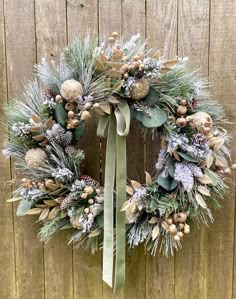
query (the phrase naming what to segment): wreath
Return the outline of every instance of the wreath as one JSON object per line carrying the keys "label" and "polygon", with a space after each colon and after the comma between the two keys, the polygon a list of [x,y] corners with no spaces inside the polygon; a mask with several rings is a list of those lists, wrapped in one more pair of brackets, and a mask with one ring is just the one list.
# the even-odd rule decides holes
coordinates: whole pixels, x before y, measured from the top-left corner
{"label": "wreath", "polygon": [[[22,179],[14,179],[9,183],[17,185],[9,202],[20,201],[17,210],[17,216],[38,215],[42,226],[38,234],[40,240],[46,241],[60,230],[66,229],[70,231],[69,244],[73,244],[76,248],[89,248],[93,252],[103,247],[103,280],[112,287],[113,253],[116,257],[115,288],[123,287],[125,274],[125,254],[126,242],[131,249],[142,243],[154,255],[158,249],[168,254],[181,247],[181,241],[190,231],[190,227],[195,224],[213,222],[212,209],[219,208],[227,188],[227,176],[231,171],[228,165],[230,158],[229,142],[231,137],[223,127],[227,123],[222,105],[210,100],[207,91],[207,81],[199,78],[198,73],[188,67],[187,58],[167,60],[156,50],[148,49],[147,44],[139,35],[132,36],[127,42],[115,32],[106,40],[102,41],[100,46],[96,46],[96,40],[90,37],[76,39],[73,44],[62,51],[59,62],[42,60],[36,67],[36,78],[19,98],[11,101],[6,108],[3,124],[10,128],[3,152],[6,157],[15,157],[15,168],[24,175]],[[133,119],[137,120],[145,133],[161,139],[161,148],[155,166],[156,172],[154,178],[146,171],[146,183],[130,180],[127,184],[126,171],[126,137],[129,133],[130,123]],[[79,146],[86,124],[94,114],[93,110],[99,117],[97,136],[107,137],[105,169],[105,183],[103,187],[87,173],[81,173],[81,167],[86,153]]]}

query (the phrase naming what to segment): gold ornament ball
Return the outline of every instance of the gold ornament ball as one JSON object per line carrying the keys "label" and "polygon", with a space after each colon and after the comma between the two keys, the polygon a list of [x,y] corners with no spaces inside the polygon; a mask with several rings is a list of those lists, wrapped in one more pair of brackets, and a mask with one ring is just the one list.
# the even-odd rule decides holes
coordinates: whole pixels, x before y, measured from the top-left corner
{"label": "gold ornament ball", "polygon": [[129,61],[129,59],[126,55],[125,57],[124,55],[123,60],[125,62]]}
{"label": "gold ornament ball", "polygon": [[87,121],[91,118],[91,114],[87,111],[82,111],[81,116],[81,120],[86,121]]}
{"label": "gold ornament ball", "polygon": [[182,223],[180,223],[179,226],[180,229],[183,229],[184,228],[184,224]]}
{"label": "gold ornament ball", "polygon": [[150,87],[149,84],[148,80],[144,78],[140,78],[142,79],[137,79],[133,85],[130,94],[131,98],[135,100],[139,100],[144,98],[148,95]]}
{"label": "gold ornament ball", "polygon": [[25,156],[25,160],[28,166],[29,167],[33,169],[34,169],[38,168],[41,164],[47,160],[47,156],[44,150],[38,147],[37,148],[33,148],[27,151],[26,155]]}
{"label": "gold ornament ball", "polygon": [[173,222],[173,219],[172,218],[168,218],[167,221],[167,222],[170,226]]}
{"label": "gold ornament ball", "polygon": [[121,68],[121,70],[124,74],[125,73],[127,72],[129,67],[128,64],[124,64]]}
{"label": "gold ornament ball", "polygon": [[60,91],[62,97],[69,102],[75,102],[77,98],[83,94],[83,87],[79,81],[72,79],[71,79],[63,82],[61,86]]}
{"label": "gold ornament ball", "polygon": [[70,128],[74,128],[78,127],[80,123],[79,120],[75,119],[73,119],[70,124]]}
{"label": "gold ornament ball", "polygon": [[231,168],[234,170],[236,169],[236,164],[232,164]]}
{"label": "gold ornament ball", "polygon": [[187,110],[187,107],[182,105],[180,105],[177,109],[177,113],[181,115],[182,115],[186,114]]}
{"label": "gold ornament ball", "polygon": [[187,123],[186,119],[182,117],[180,119],[179,117],[176,121],[176,124],[180,127],[185,127]]}
{"label": "gold ornament ball", "polygon": [[178,235],[181,239],[182,238],[184,237],[184,233],[180,231],[179,233],[178,231]]}
{"label": "gold ornament ball", "polygon": [[225,170],[224,168],[224,174],[226,174],[226,175],[231,173],[231,172],[230,168],[226,168]]}

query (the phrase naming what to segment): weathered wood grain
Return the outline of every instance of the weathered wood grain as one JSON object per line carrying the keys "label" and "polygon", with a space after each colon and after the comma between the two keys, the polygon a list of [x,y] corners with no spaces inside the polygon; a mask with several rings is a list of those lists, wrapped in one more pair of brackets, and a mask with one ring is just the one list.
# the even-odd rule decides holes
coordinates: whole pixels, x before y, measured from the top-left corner
{"label": "weathered wood grain", "polygon": [[173,54],[175,56],[177,52],[177,0],[167,0],[169,1],[163,0],[159,1],[151,0],[146,0],[146,7],[147,15],[146,13],[147,33],[147,37],[150,42],[150,45],[160,50],[162,54],[164,54],[168,58],[173,58]]}
{"label": "weathered wood grain", "polygon": [[[74,298],[83,298],[83,296],[90,298],[102,298],[102,281],[101,258],[101,251],[93,255],[88,251],[73,249],[73,266],[74,288]],[[77,1],[69,0],[67,3],[67,16],[68,42],[71,43],[76,36],[80,34],[85,35],[88,33],[98,37],[98,10],[97,1],[92,0],[86,1]],[[95,113],[91,113],[92,117],[86,124],[86,130],[80,142],[80,148],[84,149],[85,153],[85,159],[82,173],[90,176],[99,181],[100,181],[100,140],[96,135],[96,131],[98,120]]]}
{"label": "weathered wood grain", "polygon": [[[10,187],[5,185],[5,182],[11,179],[10,165],[10,161],[5,159],[1,154],[0,159],[0,167],[1,171],[0,178],[0,196],[1,200],[0,219],[0,237],[1,241],[0,246],[0,264],[3,271],[0,271],[0,293],[3,299],[14,299],[16,295],[15,262],[14,245],[13,209],[12,205],[6,202],[6,200],[10,195]],[[5,38],[4,33],[5,29],[4,24],[4,9],[3,0],[0,3],[0,55],[1,59],[0,64],[0,88],[1,92],[0,97],[0,110],[2,114],[4,108],[7,103],[7,69],[5,51]],[[1,128],[0,135],[0,148],[4,147],[3,146],[3,142],[4,138],[7,133],[7,129]]]}
{"label": "weathered wood grain", "polygon": [[[208,54],[209,32],[209,1],[207,0],[197,1],[193,0],[188,2],[184,1],[178,1],[178,55],[181,57],[188,56],[191,66],[195,68],[201,68],[201,72],[204,76],[208,76]],[[196,228],[191,230],[191,234],[183,239],[183,249],[176,253],[175,262],[175,298],[189,298],[194,299],[203,298],[203,285],[204,279],[203,275],[204,269],[204,226],[202,225],[200,230]],[[182,273],[188,273],[183,280]]]}
{"label": "weathered wood grain", "polygon": [[[211,7],[209,51],[209,79],[211,83],[210,90],[215,99],[222,103],[225,108],[230,121],[234,121],[234,125],[228,126],[233,135],[232,148],[235,148],[235,132],[236,110],[235,100],[236,92],[236,82],[235,78],[236,60],[235,52],[236,46],[236,5],[235,1],[224,0],[220,1],[212,0]],[[233,268],[235,260],[234,242],[235,210],[235,182],[234,180],[228,195],[223,203],[222,211],[215,212],[215,223],[205,230],[205,241],[204,262],[205,266],[204,275],[204,299],[234,298],[236,293],[232,294],[232,282],[235,287],[235,278],[233,275]],[[235,162],[235,150],[232,150],[233,160]]]}
{"label": "weathered wood grain", "polygon": [[[177,54],[177,1],[155,1],[147,0],[147,13],[146,17],[147,21],[147,36],[150,46],[160,50],[162,55],[168,58],[174,58]],[[174,257],[171,256],[168,258],[157,252],[156,256],[152,256],[148,252],[146,259],[147,263],[146,268],[146,298],[149,299],[166,298],[170,299],[175,297],[174,292],[174,278],[175,274],[174,263]],[[146,163],[147,169],[151,174],[155,174],[154,167],[160,147],[160,140],[157,136],[153,141],[150,135],[147,139],[146,148]]]}
{"label": "weathered wood grain", "polygon": [[[144,271],[146,264],[146,258],[143,246],[140,246],[132,252],[127,251],[126,268],[125,298],[145,298],[145,289],[144,287],[146,279],[146,271]],[[129,180],[131,179],[139,181],[143,183],[144,182],[145,160],[145,140],[142,135],[141,130],[141,125],[137,122],[133,122],[131,126],[129,135],[127,138],[127,176]],[[122,35],[128,38],[134,34],[140,33],[145,39],[146,26],[145,17],[145,0],[139,0],[134,2],[125,0],[122,3]]]}
{"label": "weathered wood grain", "polygon": [[[33,0],[0,0],[0,53],[1,57],[0,68],[0,106],[5,105],[6,101],[19,93],[23,86],[31,77],[34,63],[44,56],[55,56],[58,50],[79,33],[92,33],[101,37],[115,31],[127,36],[139,32],[150,40],[150,45],[160,49],[167,58],[186,55],[190,57],[190,64],[199,67],[204,75],[210,74],[211,87],[210,91],[217,100],[222,102],[231,121],[236,121],[235,97],[236,93],[235,73],[236,65],[236,4],[234,0],[192,0],[188,1],[178,0],[139,0],[135,1],[121,0]],[[86,252],[74,251],[66,245],[66,237],[64,233],[59,234],[43,248],[36,236],[39,225],[33,222],[37,219],[31,216],[19,218],[15,216],[16,204],[12,210],[11,204],[3,202],[8,198],[9,190],[2,185],[0,189],[2,200],[0,215],[1,236],[0,255],[0,297],[4,299],[27,298],[34,299],[49,298],[122,299],[141,298],[153,299],[196,298],[205,299],[232,298],[236,297],[235,220],[235,186],[233,183],[229,195],[223,204],[222,212],[215,212],[215,223],[209,228],[191,231],[190,237],[183,241],[183,249],[173,257],[167,259],[158,253],[156,257],[145,256],[142,247],[132,256],[127,256],[126,288],[115,295],[101,280],[101,252],[93,256]],[[154,141],[149,138],[142,140],[137,125],[133,123],[128,141],[128,178],[142,179],[144,168],[154,175],[154,163],[157,159],[160,143],[158,137]],[[103,180],[103,176],[100,172],[100,162],[104,170],[105,140],[100,141],[96,136],[97,120],[94,116],[87,125],[86,133],[80,144],[86,151],[86,158],[83,171],[99,180]],[[10,178],[9,162],[1,158],[0,163],[1,174],[0,179],[1,183]],[[235,138],[235,133],[231,125],[230,130]],[[236,156],[233,149],[233,162]],[[232,147],[236,146],[234,137]]]}
{"label": "weathered wood grain", "polygon": [[[40,62],[43,57],[50,61],[52,59],[58,57],[59,50],[65,46],[67,42],[66,19],[66,4],[64,0],[55,1],[47,0],[35,0],[35,7],[36,34],[37,38],[37,62]],[[59,233],[51,240],[44,244],[44,261],[45,283],[45,298],[51,299],[56,298],[73,298],[73,281],[72,248],[66,245],[68,232],[64,231]]]}
{"label": "weathered wood grain", "polygon": [[[120,0],[108,1],[110,0],[99,0],[99,9],[98,13],[99,17],[99,41],[105,36],[106,38],[110,36],[111,33],[115,31],[121,34],[122,24],[122,1]],[[103,299],[120,299],[124,298],[124,290],[121,290],[114,294],[111,288],[103,282]],[[106,140],[102,138],[101,142],[102,150],[101,154],[102,164],[102,182],[104,182],[105,156]]]}
{"label": "weathered wood grain", "polygon": [[[34,3],[30,0],[16,1],[10,0],[4,2],[5,25],[6,47],[7,67],[8,89],[9,100],[23,89],[23,85],[27,83],[31,77],[33,66],[36,61],[35,32]],[[14,229],[15,251],[16,286],[17,293],[15,298],[28,298],[37,299],[44,298],[44,283],[43,260],[43,249],[42,245],[38,240],[36,236],[39,225],[34,223],[34,219],[30,217],[15,217],[15,211],[16,205],[14,205]]]}

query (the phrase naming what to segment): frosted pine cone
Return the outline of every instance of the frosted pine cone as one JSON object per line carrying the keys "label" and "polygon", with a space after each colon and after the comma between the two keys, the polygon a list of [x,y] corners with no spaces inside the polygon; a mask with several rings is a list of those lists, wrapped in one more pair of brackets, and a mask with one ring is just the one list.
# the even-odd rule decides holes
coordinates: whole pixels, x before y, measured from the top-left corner
{"label": "frosted pine cone", "polygon": [[72,134],[70,131],[66,131],[60,124],[54,124],[52,128],[49,130],[47,130],[46,135],[47,139],[51,142],[54,142],[60,145],[66,146],[71,143],[72,139]]}
{"label": "frosted pine cone", "polygon": [[194,179],[192,171],[185,163],[177,162],[176,164],[175,162],[175,167],[174,178],[176,181],[181,183],[184,189],[184,191],[190,192],[192,190],[194,183]]}
{"label": "frosted pine cone", "polygon": [[70,206],[73,201],[72,197],[69,195],[65,197],[61,203],[60,207],[62,210],[66,209]]}
{"label": "frosted pine cone", "polygon": [[85,181],[86,185],[99,186],[99,182],[94,179],[91,177],[87,175],[81,175],[80,180],[81,180]]}

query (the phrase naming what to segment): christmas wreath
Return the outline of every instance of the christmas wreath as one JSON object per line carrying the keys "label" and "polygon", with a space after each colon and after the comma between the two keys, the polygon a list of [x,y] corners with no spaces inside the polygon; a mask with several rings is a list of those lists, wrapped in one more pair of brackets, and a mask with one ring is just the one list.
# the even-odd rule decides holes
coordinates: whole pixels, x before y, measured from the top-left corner
{"label": "christmas wreath", "polygon": [[[147,47],[147,43],[141,39],[139,35],[132,36],[130,40],[120,39],[115,31],[109,39],[96,46],[96,41],[88,36],[84,39],[78,38],[73,44],[62,51],[59,63],[43,61],[36,66],[36,79],[28,85],[25,91],[18,99],[12,100],[6,108],[3,123],[10,128],[3,152],[6,157],[15,157],[15,168],[23,175],[22,179],[11,180],[11,184],[18,184],[8,202],[20,201],[17,210],[17,215],[39,215],[38,221],[43,223],[38,235],[41,241],[47,240],[60,230],[67,228],[70,232],[69,244],[73,244],[76,248],[85,247],[94,251],[103,248],[103,279],[112,287],[113,253],[116,257],[115,288],[122,287],[124,283],[126,241],[131,249],[141,243],[154,255],[159,247],[166,255],[181,247],[181,240],[188,234],[193,223],[207,223],[213,221],[211,210],[219,207],[227,189],[226,182],[230,169],[228,165],[230,158],[229,144],[230,136],[223,127],[227,122],[221,105],[209,99],[206,81],[200,79],[196,71],[191,71],[185,58],[167,60],[156,51]],[[154,177],[146,173],[146,183],[130,180],[127,184],[126,171],[126,140],[132,119],[136,119],[147,134],[152,134],[153,138],[160,137],[161,149],[155,166],[156,172]],[[92,116],[91,110],[100,115],[96,135],[107,138],[105,169],[105,183],[103,187],[88,174],[81,173],[81,168],[86,152],[80,149],[80,143],[86,124]]]}

